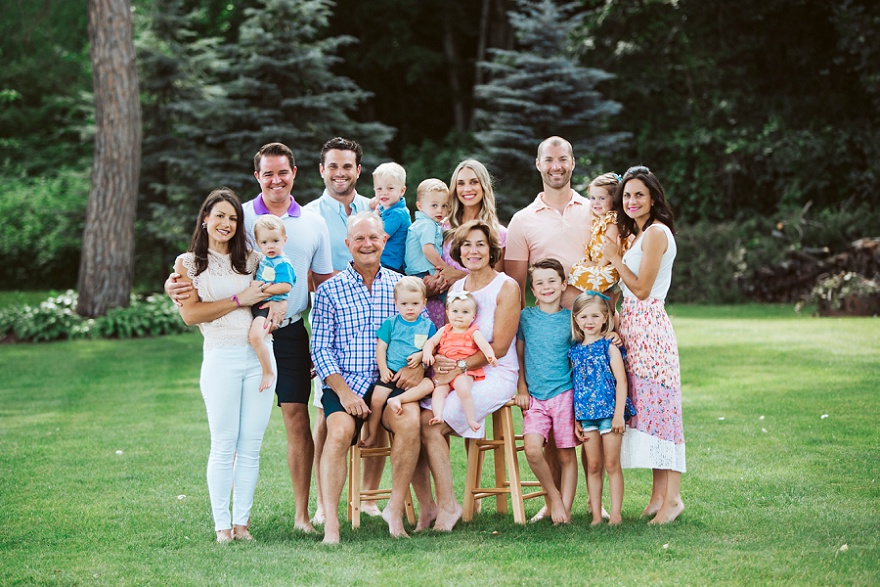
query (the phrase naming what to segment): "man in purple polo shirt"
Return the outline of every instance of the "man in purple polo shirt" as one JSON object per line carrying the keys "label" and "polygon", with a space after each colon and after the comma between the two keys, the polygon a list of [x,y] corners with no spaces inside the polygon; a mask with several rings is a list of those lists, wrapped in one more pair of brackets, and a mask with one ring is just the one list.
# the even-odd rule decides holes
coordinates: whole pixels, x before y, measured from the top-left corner
{"label": "man in purple polo shirt", "polygon": [[[279,370],[276,391],[287,433],[287,455],[296,503],[295,527],[306,532],[315,531],[309,520],[308,506],[314,448],[311,433],[308,405],[311,388],[310,372],[311,368],[308,334],[301,316],[308,306],[308,279],[298,279],[289,293],[287,313],[279,328],[273,332],[275,355]],[[283,221],[288,236],[283,252],[293,266],[296,275],[305,277],[311,271],[316,287],[333,275],[330,240],[326,223],[320,215],[302,207],[291,196],[296,170],[293,152],[282,143],[270,143],[262,147],[254,157],[255,176],[263,191],[254,199],[244,203],[244,225],[248,238],[252,239],[254,222],[259,215],[272,213]]]}

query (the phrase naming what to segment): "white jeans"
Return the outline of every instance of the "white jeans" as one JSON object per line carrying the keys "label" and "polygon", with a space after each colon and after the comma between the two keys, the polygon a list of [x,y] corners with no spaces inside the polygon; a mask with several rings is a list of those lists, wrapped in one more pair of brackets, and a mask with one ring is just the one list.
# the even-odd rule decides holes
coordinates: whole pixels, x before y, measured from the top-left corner
{"label": "white jeans", "polygon": [[[262,439],[270,417],[274,398],[274,387],[260,392],[259,387],[263,371],[251,345],[243,346],[205,350],[201,371],[200,386],[206,408],[211,438],[211,446],[207,469],[207,480],[213,515],[215,530],[227,530],[234,525],[247,525],[259,472],[259,458]],[[229,512],[230,495],[234,485],[232,519]]]}

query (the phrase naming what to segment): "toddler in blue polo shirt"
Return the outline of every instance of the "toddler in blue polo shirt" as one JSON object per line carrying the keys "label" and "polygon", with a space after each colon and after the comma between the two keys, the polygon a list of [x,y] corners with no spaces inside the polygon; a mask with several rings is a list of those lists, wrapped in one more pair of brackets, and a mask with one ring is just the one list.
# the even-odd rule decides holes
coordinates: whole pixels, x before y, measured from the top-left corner
{"label": "toddler in blue polo shirt", "polygon": [[[296,279],[293,267],[283,254],[283,247],[287,240],[285,226],[279,218],[270,213],[257,217],[253,229],[255,240],[263,256],[256,271],[254,279],[263,282],[262,291],[273,295],[265,301],[285,301]],[[260,310],[261,303],[251,307],[254,318],[249,331],[248,338],[256,353],[261,365],[263,374],[259,388],[260,392],[272,387],[275,381],[272,357],[264,339],[269,331],[265,323],[269,311],[268,307]]]}
{"label": "toddler in blue polo shirt", "polygon": [[380,260],[382,266],[403,274],[405,267],[405,252],[408,229],[412,223],[409,212],[404,199],[406,188],[406,170],[400,165],[392,161],[379,165],[373,172],[374,189],[375,195],[374,201],[382,218],[385,232],[389,237]]}
{"label": "toddler in blue polo shirt", "polygon": [[443,238],[443,230],[442,225],[448,213],[449,189],[441,179],[431,178],[421,182],[417,189],[417,206],[418,210],[415,214],[415,222],[409,227],[406,242],[406,274],[422,278],[436,273],[437,268],[442,268],[447,265],[441,258]]}

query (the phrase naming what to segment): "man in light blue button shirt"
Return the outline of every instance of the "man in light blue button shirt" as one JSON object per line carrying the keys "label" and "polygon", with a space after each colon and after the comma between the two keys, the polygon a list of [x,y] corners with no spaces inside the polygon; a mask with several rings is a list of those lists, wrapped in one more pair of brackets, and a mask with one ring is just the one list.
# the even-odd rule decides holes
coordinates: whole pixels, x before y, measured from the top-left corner
{"label": "man in light blue button shirt", "polygon": [[325,188],[320,198],[309,203],[305,207],[319,213],[326,221],[330,235],[333,269],[338,272],[346,270],[352,257],[345,244],[347,229],[346,224],[348,217],[369,210],[369,200],[357,193],[356,186],[361,170],[362,147],[354,141],[338,137],[326,142],[322,149],[319,170],[324,180]]}
{"label": "man in light blue button shirt", "polygon": [[[357,193],[356,186],[361,170],[362,147],[353,140],[337,137],[326,142],[322,148],[319,170],[326,185],[321,197],[307,204],[304,208],[318,213],[323,217],[329,230],[333,272],[341,272],[348,269],[352,256],[346,244],[348,218],[361,212],[370,211],[369,200]],[[316,414],[313,436],[315,447],[315,471],[320,470],[320,464],[326,432],[320,385],[316,384],[313,389]],[[377,489],[379,484],[384,466],[384,459],[367,459],[364,468],[363,489]],[[315,519],[315,523],[324,523],[325,513],[321,498],[321,485],[320,476],[316,474],[316,483],[319,497]],[[379,516],[380,511],[374,501],[362,503],[362,513]]]}

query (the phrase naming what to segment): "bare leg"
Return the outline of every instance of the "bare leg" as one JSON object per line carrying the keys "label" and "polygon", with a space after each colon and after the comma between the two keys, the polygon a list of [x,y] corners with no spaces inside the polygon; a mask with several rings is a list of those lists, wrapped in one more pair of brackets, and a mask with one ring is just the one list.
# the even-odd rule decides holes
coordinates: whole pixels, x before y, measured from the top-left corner
{"label": "bare leg", "polygon": [[266,320],[263,316],[258,316],[253,319],[249,331],[248,338],[251,345],[254,349],[262,369],[262,379],[259,388],[260,393],[268,389],[275,383],[276,375],[273,368],[271,354],[265,340],[268,330],[264,328]]}
{"label": "bare leg", "polygon": [[603,460],[602,453],[602,442],[600,434],[596,429],[587,433],[586,441],[583,443],[586,448],[588,467],[587,476],[588,496],[588,500],[592,517],[591,525],[597,525],[602,523],[602,495],[604,471],[602,464]]}
{"label": "bare leg", "polygon": [[340,527],[338,511],[340,498],[347,474],[346,457],[355,429],[354,418],[345,412],[334,412],[329,418],[327,429],[327,434],[321,461],[321,476],[324,506],[326,511],[324,544],[335,544],[339,542],[340,536]]}
{"label": "bare leg", "polygon": [[308,510],[312,471],[312,463],[314,456],[314,448],[311,435],[308,408],[307,404],[281,403],[281,409],[287,435],[287,458],[293,487],[295,502],[295,512],[294,527],[307,533],[315,531],[309,520]]}
{"label": "bare leg", "polygon": [[539,434],[525,434],[524,441],[524,448],[529,466],[544,489],[547,493],[546,500],[549,504],[549,511],[554,524],[567,523],[570,519],[564,504],[561,493],[555,483],[551,472],[544,455],[544,438]]}
{"label": "bare leg", "polygon": [[641,514],[642,517],[655,515],[659,511],[663,504],[666,486],[666,470],[653,469],[652,472],[653,479],[651,499]]}
{"label": "bare leg", "polygon": [[429,425],[443,424],[443,409],[444,411],[446,397],[452,389],[449,385],[437,385],[432,394],[431,407],[434,416],[428,422]]}
{"label": "bare leg", "polygon": [[[438,510],[432,491],[430,476],[426,451],[423,443],[421,446],[419,457],[412,479],[412,485],[415,492],[419,507],[419,517],[414,532],[420,532],[429,528],[436,519]],[[422,413],[430,414],[429,410]],[[422,415],[420,412],[420,420]]]}
{"label": "bare leg", "polygon": [[[586,477],[588,475],[588,467],[586,449],[586,445],[581,445],[581,459],[584,472]],[[610,517],[604,507],[602,509],[602,517],[607,520]]]}
{"label": "bare leg", "polygon": [[429,465],[434,481],[438,507],[437,517],[433,528],[438,531],[451,531],[462,515],[462,508],[455,498],[453,487],[450,454],[450,447],[446,437],[452,430],[445,423],[433,426],[427,424],[431,416],[431,412],[423,411],[422,416],[422,442],[425,447]]}
{"label": "bare leg", "polygon": [[473,399],[471,392],[474,381],[473,377],[466,375],[459,375],[454,381],[454,388],[460,400],[464,414],[469,426],[474,432],[480,429],[481,423],[476,420],[475,415],[475,409]]}
{"label": "bare leg", "polygon": [[609,519],[609,524],[616,525],[622,523],[622,514],[621,514],[624,491],[624,479],[620,463],[620,455],[622,440],[622,434],[611,432],[602,437],[605,468],[608,474],[611,503],[611,513]]}
{"label": "bare leg", "polygon": [[317,407],[314,427],[312,431],[313,444],[314,448],[313,453],[313,466],[315,473],[315,482],[317,498],[317,503],[315,516],[311,520],[313,524],[322,525],[325,520],[325,510],[323,504],[323,496],[320,470],[321,472],[321,458],[326,437],[327,432],[323,409]]}
{"label": "bare leg", "polygon": [[[665,476],[663,503],[656,515],[649,523],[652,524],[663,524],[673,522],[681,513],[684,509],[684,505],[680,495],[680,489],[681,473],[676,471],[668,470],[664,470]],[[655,483],[658,478],[655,469]]]}
{"label": "bare leg", "polygon": [[[557,451],[555,443],[555,439],[551,430],[547,440],[547,444],[544,449],[544,456],[553,476],[553,480],[557,487],[561,487],[561,475],[558,460]],[[541,521],[549,514],[549,502],[545,496],[545,506],[541,508],[537,514],[530,519],[532,523]]]}
{"label": "bare leg", "polygon": [[403,516],[405,499],[416,467],[420,451],[420,408],[414,403],[404,405],[401,415],[388,411],[383,417],[383,423],[394,432],[394,441],[391,447],[392,477],[392,488],[391,495],[382,515],[389,526],[389,531],[392,537],[408,538],[403,525]]}
{"label": "bare leg", "polygon": [[362,447],[372,447],[377,437],[377,433],[381,422],[386,400],[393,389],[379,385],[375,385],[373,392],[370,407],[371,412],[367,419],[366,425],[366,435],[364,439],[359,442]]}
{"label": "bare leg", "polygon": [[566,515],[569,519],[576,491],[578,478],[577,459],[575,448],[559,448],[557,452],[559,459],[561,477],[560,490],[563,505],[565,509]]}
{"label": "bare leg", "polygon": [[[362,486],[364,490],[375,490],[379,488],[384,467],[386,461],[386,457],[372,457],[364,459],[364,463],[362,479]],[[381,511],[375,500],[362,501],[361,512],[366,515],[373,516],[381,516]],[[377,427],[375,438],[373,442],[373,447],[387,447],[389,441],[387,433],[382,426]]]}

